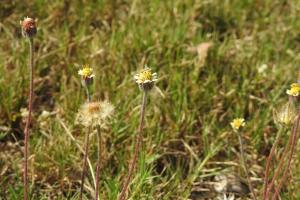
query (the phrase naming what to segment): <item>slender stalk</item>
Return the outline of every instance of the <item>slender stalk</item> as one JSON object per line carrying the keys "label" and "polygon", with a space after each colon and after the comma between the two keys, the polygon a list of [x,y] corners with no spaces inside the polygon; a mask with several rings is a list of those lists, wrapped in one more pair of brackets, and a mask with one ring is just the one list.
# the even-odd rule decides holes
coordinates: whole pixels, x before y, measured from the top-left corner
{"label": "slender stalk", "polygon": [[281,188],[286,179],[288,172],[290,169],[291,164],[292,160],[297,144],[298,135],[298,131],[300,116],[300,110],[298,116],[296,123],[295,124],[295,128],[292,133],[291,132],[293,138],[292,141],[291,148],[291,152],[289,158],[288,163],[284,171],[278,186],[275,189],[275,193],[272,197],[272,200],[275,200],[279,194]]}
{"label": "slender stalk", "polygon": [[128,175],[123,185],[123,187],[121,193],[119,197],[119,200],[124,200],[126,197],[126,195],[131,178],[131,177],[136,166],[137,161],[142,140],[142,132],[144,124],[145,111],[147,99],[147,93],[148,92],[144,91],[143,96],[141,110],[140,118],[140,122],[137,135],[136,136],[135,146],[134,155],[132,161],[131,161],[129,170]]}
{"label": "slender stalk", "polygon": [[238,136],[240,147],[240,153],[242,164],[244,168],[248,182],[250,190],[253,196],[253,199],[256,200],[257,200],[256,195],[255,195],[253,187],[250,179],[249,172],[248,168],[245,161],[244,150],[242,138],[241,133],[238,131],[237,130]]}
{"label": "slender stalk", "polygon": [[82,170],[81,181],[80,197],[80,200],[82,200],[83,193],[84,187],[84,181],[86,173],[87,159],[88,152],[89,140],[89,136],[90,130],[91,128],[89,127],[87,134],[85,136],[85,141],[84,154]]}
{"label": "slender stalk", "polygon": [[100,176],[101,160],[101,159],[102,143],[101,145],[102,141],[101,136],[101,130],[100,126],[97,126],[98,140],[98,157],[96,171],[96,179],[95,196],[95,200],[98,200],[99,196],[99,186]]}
{"label": "slender stalk", "polygon": [[290,137],[289,138],[288,144],[286,146],[282,155],[280,159],[279,164],[276,170],[271,182],[267,187],[266,200],[270,199],[269,198],[269,195],[275,183],[275,181],[280,173],[282,169],[282,168],[284,165],[286,158],[287,155],[290,149],[292,142],[293,139],[292,134],[294,132],[295,126],[293,126]]}
{"label": "slender stalk", "polygon": [[89,91],[89,87],[87,83],[86,82],[86,86],[84,87],[86,91],[87,101],[90,102],[91,102],[91,96]]}
{"label": "slender stalk", "polygon": [[24,168],[23,180],[24,182],[24,200],[27,200],[28,198],[28,165],[29,149],[28,151],[29,146],[28,141],[29,143],[29,130],[31,119],[32,107],[33,97],[33,93],[34,69],[34,47],[33,38],[29,38],[30,52],[29,67],[30,81],[29,96],[28,115],[25,127],[24,136],[25,134],[24,143]]}
{"label": "slender stalk", "polygon": [[[89,136],[91,129],[91,128],[89,125],[88,131],[85,136],[84,153],[83,163],[82,170],[81,179],[80,196],[80,200],[82,200],[84,187],[84,181],[86,173],[87,159],[88,155],[89,143]],[[89,102],[91,101],[91,97],[89,91],[88,86],[85,86],[86,91],[87,95],[87,101]]]}
{"label": "slender stalk", "polygon": [[281,138],[282,127],[281,127],[276,136],[274,143],[272,147],[269,155],[266,162],[265,177],[264,182],[264,186],[263,199],[265,200],[266,198],[267,193],[268,181],[270,166],[273,156],[275,152],[275,150],[279,142],[280,136]]}

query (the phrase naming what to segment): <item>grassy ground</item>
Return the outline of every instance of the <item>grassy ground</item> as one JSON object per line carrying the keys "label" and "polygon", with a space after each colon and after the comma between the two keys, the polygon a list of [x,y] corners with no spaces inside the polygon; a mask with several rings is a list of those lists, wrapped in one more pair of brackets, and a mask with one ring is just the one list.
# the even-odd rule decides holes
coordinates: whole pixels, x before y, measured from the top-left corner
{"label": "grassy ground", "polygon": [[[197,187],[209,189],[209,184],[215,175],[230,170],[244,178],[244,173],[238,162],[238,140],[228,124],[234,117],[244,117],[247,123],[243,133],[250,170],[258,195],[262,188],[264,161],[277,131],[273,121],[272,110],[275,106],[288,100],[285,91],[296,78],[300,62],[300,2],[296,0],[285,1],[215,0],[148,0],[48,1],[27,1],[3,0],[0,5],[0,183],[0,199],[22,199],[22,155],[24,122],[20,110],[27,107],[28,84],[28,42],[21,37],[19,21],[25,16],[38,17],[38,32],[35,42],[36,57],[34,115],[30,140],[30,177],[32,199],[78,199],[82,158],[80,149],[83,145],[85,130],[75,123],[76,113],[86,97],[76,71],[85,63],[93,67],[96,75],[93,99],[109,99],[116,107],[111,126],[103,133],[104,147],[100,196],[104,199],[115,200],[120,189],[121,182],[128,171],[128,163],[132,156],[134,140],[139,120],[139,108],[142,95],[133,80],[133,74],[146,64],[159,74],[158,88],[152,92],[147,107],[143,146],[137,170],[131,183],[129,197],[136,200],[147,199],[202,199],[206,192],[193,192]],[[300,199],[298,160],[295,161],[290,186],[283,189],[284,199]],[[92,165],[86,185],[86,198],[91,199],[93,192],[93,178],[91,174],[97,159],[96,135],[92,133],[91,138],[90,158]],[[44,110],[53,114],[45,119],[39,117]],[[211,45],[205,60],[204,56],[208,41]],[[285,143],[287,136],[283,136],[281,146]],[[197,56],[197,50],[203,53]]]}

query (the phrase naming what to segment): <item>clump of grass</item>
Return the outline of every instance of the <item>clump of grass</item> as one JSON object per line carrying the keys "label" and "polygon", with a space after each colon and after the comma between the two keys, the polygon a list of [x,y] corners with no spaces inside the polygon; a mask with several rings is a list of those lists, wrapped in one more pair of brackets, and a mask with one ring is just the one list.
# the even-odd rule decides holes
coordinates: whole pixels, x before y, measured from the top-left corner
{"label": "clump of grass", "polygon": [[242,118],[236,118],[238,119],[234,119],[231,123],[231,125],[235,133],[237,133],[240,147],[240,156],[243,167],[245,171],[247,180],[249,185],[250,190],[254,200],[258,199],[257,198],[255,193],[254,190],[250,177],[249,172],[249,170],[247,166],[245,158],[244,149],[243,141],[241,133],[239,129],[244,126],[246,124],[244,119]]}
{"label": "clump of grass", "polygon": [[140,148],[142,141],[142,133],[144,125],[145,111],[146,110],[147,98],[148,92],[153,88],[154,84],[157,80],[157,74],[152,72],[150,68],[145,67],[140,73],[135,75],[134,77],[136,82],[143,93],[140,115],[140,122],[137,135],[136,136],[135,142],[134,153],[133,158],[129,166],[129,170],[128,175],[125,181],[124,181],[122,190],[119,197],[119,200],[124,200],[126,197],[128,188],[133,172],[135,169],[137,162]]}
{"label": "clump of grass", "polygon": [[20,22],[23,36],[28,39],[29,43],[29,50],[30,54],[29,63],[29,73],[30,81],[29,92],[28,113],[24,133],[24,170],[24,178],[23,176],[24,182],[24,200],[28,200],[28,162],[29,152],[28,148],[29,144],[29,133],[31,118],[32,110],[33,96],[34,84],[33,86],[34,80],[34,39],[33,39],[37,32],[36,22],[34,19],[26,17],[23,21]]}

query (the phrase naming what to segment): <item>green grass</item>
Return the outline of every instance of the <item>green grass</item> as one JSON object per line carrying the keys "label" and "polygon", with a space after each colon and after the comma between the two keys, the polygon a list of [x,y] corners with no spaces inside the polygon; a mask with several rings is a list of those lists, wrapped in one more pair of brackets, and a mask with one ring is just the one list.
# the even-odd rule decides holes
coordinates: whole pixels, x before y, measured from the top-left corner
{"label": "green grass", "polygon": [[[249,166],[259,180],[255,184],[258,192],[262,187],[263,169],[266,152],[271,146],[269,139],[273,139],[277,130],[273,122],[272,109],[278,104],[287,101],[285,91],[296,79],[300,61],[300,12],[300,3],[295,0],[288,1],[212,0],[151,0],[113,1],[109,0],[87,1],[44,1],[40,0],[19,2],[5,0],[0,6],[0,136],[0,199],[22,199],[22,154],[24,125],[19,109],[27,107],[28,83],[28,42],[21,37],[19,21],[26,16],[38,18],[38,33],[35,41],[36,57],[34,113],[34,121],[30,138],[30,169],[32,173],[30,180],[33,199],[77,199],[79,192],[82,155],[78,147],[84,143],[84,130],[74,123],[78,109],[86,98],[77,73],[79,66],[87,63],[96,70],[93,99],[108,99],[117,107],[111,126],[104,134],[105,145],[100,194],[105,199],[116,199],[133,153],[133,143],[139,121],[139,108],[142,94],[133,80],[134,73],[146,64],[159,74],[157,86],[163,94],[154,89],[147,105],[143,147],[137,170],[131,182],[129,195],[130,199],[187,199],[190,195],[195,182],[204,182],[227,168],[225,161],[238,162],[238,140],[228,124],[234,117],[245,117],[247,124],[244,130],[246,149],[250,161]],[[300,194],[298,157],[293,166],[294,174],[291,186],[284,190],[285,199],[298,199]],[[208,41],[213,43],[204,65],[200,67],[196,53],[188,52],[189,48]],[[91,134],[90,160],[94,166],[97,159],[96,134]],[[37,120],[43,109],[54,113],[43,127]],[[233,166],[233,171],[244,177],[241,167]],[[89,170],[89,185],[93,189],[93,180]],[[265,72],[260,74],[259,67],[267,64]],[[74,135],[74,142],[68,134]],[[87,191],[87,199],[92,198]]]}

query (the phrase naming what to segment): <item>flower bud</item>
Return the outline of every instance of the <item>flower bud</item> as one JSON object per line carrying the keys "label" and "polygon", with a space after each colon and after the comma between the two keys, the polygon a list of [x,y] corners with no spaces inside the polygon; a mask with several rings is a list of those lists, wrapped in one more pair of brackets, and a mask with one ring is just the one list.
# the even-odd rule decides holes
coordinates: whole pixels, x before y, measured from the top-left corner
{"label": "flower bud", "polygon": [[35,20],[31,18],[27,17],[22,21],[20,21],[21,26],[22,30],[22,35],[25,37],[31,38],[35,36],[37,32],[36,24],[36,20]]}

